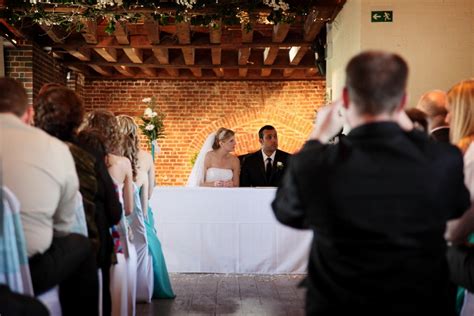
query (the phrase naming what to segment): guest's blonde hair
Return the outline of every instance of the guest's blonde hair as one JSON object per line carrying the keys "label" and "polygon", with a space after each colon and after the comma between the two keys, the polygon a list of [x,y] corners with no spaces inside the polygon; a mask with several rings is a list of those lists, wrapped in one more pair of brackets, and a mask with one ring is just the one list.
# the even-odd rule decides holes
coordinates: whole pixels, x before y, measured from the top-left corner
{"label": "guest's blonde hair", "polygon": [[450,132],[450,139],[452,143],[457,145],[464,153],[469,146],[474,136],[474,79],[470,79],[459,82],[450,89],[447,94],[448,105],[450,108],[451,115]]}
{"label": "guest's blonde hair", "polygon": [[218,129],[216,133],[214,142],[212,146],[213,149],[216,150],[220,148],[220,142],[228,140],[230,138],[235,135],[235,132],[229,129],[221,127],[221,128]]}
{"label": "guest's blonde hair", "polygon": [[132,167],[133,177],[136,180],[136,176],[138,167],[138,162],[139,140],[137,131],[138,127],[132,117],[125,115],[118,115],[117,118],[120,133],[122,134],[124,138],[122,144],[122,155],[130,159]]}

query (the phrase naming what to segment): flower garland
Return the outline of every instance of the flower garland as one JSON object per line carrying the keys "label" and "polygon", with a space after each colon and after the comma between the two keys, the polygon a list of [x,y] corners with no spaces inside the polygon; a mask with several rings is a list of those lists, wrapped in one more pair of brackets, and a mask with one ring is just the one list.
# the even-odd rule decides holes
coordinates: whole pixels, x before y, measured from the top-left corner
{"label": "flower garland", "polygon": [[[299,1],[295,0],[253,0],[234,1],[227,3],[221,3],[217,0],[178,0],[162,3],[156,0],[24,0],[6,0],[8,8],[4,15],[13,24],[26,18],[34,22],[50,26],[58,25],[70,32],[79,31],[85,26],[84,19],[95,19],[104,18],[109,22],[105,30],[109,34],[113,34],[115,30],[115,23],[119,21],[127,21],[133,23],[144,19],[146,15],[151,15],[156,21],[162,25],[178,22],[189,22],[193,25],[207,26],[215,29],[223,25],[234,25],[240,22],[247,30],[251,30],[253,23],[268,23],[275,24],[280,22],[293,23],[298,15],[305,15],[311,5],[316,5],[318,0]],[[272,8],[271,12],[262,13],[262,7]],[[196,10],[211,9],[206,12]]]}

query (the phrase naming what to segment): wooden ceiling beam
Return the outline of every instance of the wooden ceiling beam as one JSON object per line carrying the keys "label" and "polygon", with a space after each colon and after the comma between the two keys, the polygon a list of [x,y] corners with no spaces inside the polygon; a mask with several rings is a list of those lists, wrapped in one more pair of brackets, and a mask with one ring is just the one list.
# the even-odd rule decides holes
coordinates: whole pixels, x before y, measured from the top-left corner
{"label": "wooden ceiling beam", "polygon": [[217,77],[224,77],[224,69],[222,68],[213,68],[213,70]]}
{"label": "wooden ceiling beam", "polygon": [[176,35],[180,44],[190,44],[191,42],[190,27],[190,23],[188,22],[179,22],[181,23],[176,23]]}
{"label": "wooden ceiling beam", "polygon": [[274,62],[279,52],[279,48],[275,47],[266,47],[263,54],[264,64],[267,65],[272,65]]}
{"label": "wooden ceiling beam", "polygon": [[96,65],[89,65],[93,70],[102,75],[107,76],[111,76],[112,74],[113,73],[100,66]]}
{"label": "wooden ceiling beam", "polygon": [[69,54],[82,61],[90,61],[91,57],[91,54],[90,49],[86,48],[82,48],[82,49],[68,51]]}
{"label": "wooden ceiling beam", "polygon": [[278,47],[283,47],[296,46],[307,47],[311,46],[312,42],[306,42],[300,39],[288,37],[283,43],[272,42],[271,38],[258,38],[251,42],[245,42],[239,43],[227,41],[220,44],[219,45],[210,43],[209,40],[203,37],[197,38],[189,44],[184,44],[178,43],[169,38],[165,38],[161,39],[160,44],[154,45],[151,44],[147,36],[139,35],[130,36],[130,44],[126,45],[119,44],[114,37],[107,36],[100,38],[97,45],[87,43],[80,41],[71,40],[63,44],[52,44],[53,49],[77,49],[81,47],[96,48],[100,47],[113,48],[137,48],[144,49],[167,48],[169,49],[174,48],[178,49],[185,47],[203,49],[220,48],[230,50],[230,49],[253,48]]}
{"label": "wooden ceiling beam", "polygon": [[[152,58],[147,59],[139,66],[145,66],[153,68],[189,68],[192,66],[207,69],[219,68],[230,69],[248,68],[249,69],[260,69],[264,68],[283,69],[287,68],[298,69],[304,69],[314,67],[315,63],[314,57],[308,56],[305,58],[297,65],[290,65],[288,58],[277,58],[275,62],[271,65],[265,65],[260,61],[254,61],[247,63],[244,65],[239,65],[237,60],[233,58],[226,58],[220,65],[214,65],[210,60],[206,59],[197,60],[197,62],[191,65],[187,65],[182,58],[176,58],[172,64],[159,64]],[[122,66],[136,67],[137,64],[129,62],[127,58],[121,58],[120,61],[114,62],[108,62],[98,58],[96,58],[86,63],[91,64],[95,64],[101,66]],[[72,65],[78,65],[82,63],[79,61],[64,61],[63,64],[67,66]]]}
{"label": "wooden ceiling beam", "polygon": [[317,75],[319,71],[318,72],[317,68],[309,68],[305,70],[305,75],[309,77],[312,77]]}
{"label": "wooden ceiling beam", "polygon": [[160,34],[159,23],[149,16],[148,15],[145,19],[144,24],[144,28],[148,38],[151,44],[155,45],[160,43]]}
{"label": "wooden ceiling beam", "polygon": [[209,37],[210,43],[214,44],[218,44],[221,43],[222,31],[222,20],[217,20],[219,21],[213,21],[213,24],[209,26]]}
{"label": "wooden ceiling beam", "polygon": [[142,72],[148,76],[152,77],[156,77],[157,75],[157,70],[153,68],[143,67],[141,67]]}
{"label": "wooden ceiling beam", "polygon": [[251,29],[247,29],[246,30],[245,25],[242,24],[241,28],[242,42],[243,43],[249,43],[253,42],[253,26]]}
{"label": "wooden ceiling beam", "polygon": [[284,41],[287,35],[290,28],[290,24],[286,23],[282,23],[280,22],[273,26],[273,28],[272,41],[275,42],[280,43]]}
{"label": "wooden ceiling beam", "polygon": [[120,45],[129,45],[130,43],[129,37],[128,30],[126,23],[118,21],[118,22],[115,23],[115,28],[114,35]]}
{"label": "wooden ceiling beam", "polygon": [[195,77],[202,77],[202,69],[200,68],[189,68],[191,72],[192,72]]}
{"label": "wooden ceiling beam", "polygon": [[160,64],[165,65],[169,64],[169,54],[168,49],[164,48],[155,48],[152,50],[154,55],[159,62]]}
{"label": "wooden ceiling beam", "polygon": [[130,60],[131,61],[134,63],[143,63],[143,50],[135,48],[124,48],[123,50],[124,52]]}
{"label": "wooden ceiling beam", "polygon": [[96,20],[92,19],[84,18],[85,19],[81,19],[81,22],[84,26],[81,31],[81,33],[87,44],[96,44],[98,43],[97,30],[97,24]]}
{"label": "wooden ceiling beam", "polygon": [[241,65],[247,65],[248,60],[250,56],[251,50],[251,48],[241,48],[243,49],[239,49],[238,54],[238,64]]}
{"label": "wooden ceiling beam", "polygon": [[222,49],[218,48],[213,48],[211,49],[212,57],[212,64],[216,65],[220,65],[222,61],[222,54],[221,56]]}
{"label": "wooden ceiling beam", "polygon": [[321,28],[325,26],[326,22],[331,21],[336,10],[338,10],[338,7],[331,7],[333,6],[326,7],[322,6],[320,7],[316,7],[312,8],[308,14],[304,24],[304,28],[303,37],[305,41],[310,42],[314,40],[321,30]]}
{"label": "wooden ceiling beam", "polygon": [[179,75],[179,69],[173,68],[165,68],[166,72],[171,76],[174,77],[178,77]]}
{"label": "wooden ceiling beam", "polygon": [[39,24],[41,28],[48,36],[52,41],[58,44],[63,44],[66,37],[65,33],[60,29],[59,28],[52,25],[49,26],[44,24]]}
{"label": "wooden ceiling beam", "polygon": [[308,47],[294,46],[289,51],[289,56],[290,64],[293,65],[298,65],[301,60],[309,49]]}
{"label": "wooden ceiling beam", "polygon": [[194,65],[195,63],[195,49],[191,48],[182,48],[182,51],[184,59],[186,65]]}
{"label": "wooden ceiling beam", "polygon": [[239,76],[242,77],[246,77],[248,72],[248,69],[246,68],[239,68]]}
{"label": "wooden ceiling beam", "polygon": [[272,69],[270,68],[265,68],[267,69],[262,69],[261,71],[261,75],[262,77],[266,77],[270,76],[270,75],[272,71]]}
{"label": "wooden ceiling beam", "polygon": [[94,50],[104,59],[108,62],[117,62],[117,50],[114,48],[95,48]]}
{"label": "wooden ceiling beam", "polygon": [[122,74],[128,77],[132,77],[135,76],[136,72],[130,67],[126,66],[114,66],[115,69]]}
{"label": "wooden ceiling beam", "polygon": [[286,78],[291,76],[294,70],[295,69],[284,69],[283,72],[283,77],[285,77]]}

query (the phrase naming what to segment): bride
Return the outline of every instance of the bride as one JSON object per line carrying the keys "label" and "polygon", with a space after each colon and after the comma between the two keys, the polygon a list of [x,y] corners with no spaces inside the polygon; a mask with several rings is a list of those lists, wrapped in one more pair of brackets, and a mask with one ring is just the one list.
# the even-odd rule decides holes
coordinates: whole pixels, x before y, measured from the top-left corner
{"label": "bride", "polygon": [[219,128],[217,132],[209,134],[199,154],[196,159],[195,163],[188,180],[187,186],[227,187],[239,187],[240,162],[236,156],[230,154],[235,148],[236,143],[233,131],[225,128]]}

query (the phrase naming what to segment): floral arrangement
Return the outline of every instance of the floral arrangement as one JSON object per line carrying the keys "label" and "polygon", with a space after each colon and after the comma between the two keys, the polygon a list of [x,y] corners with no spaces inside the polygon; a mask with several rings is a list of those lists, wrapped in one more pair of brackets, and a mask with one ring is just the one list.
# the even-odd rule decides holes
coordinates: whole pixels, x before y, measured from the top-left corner
{"label": "floral arrangement", "polygon": [[171,1],[149,0],[6,0],[7,6],[0,16],[6,18],[12,24],[22,21],[31,21],[49,26],[58,25],[71,34],[75,31],[80,32],[85,25],[85,20],[105,19],[108,23],[105,31],[109,34],[114,34],[116,22],[125,22],[136,23],[149,16],[155,19],[160,25],[166,25],[178,22],[188,21],[193,25],[207,26],[213,28],[217,28],[221,25],[234,25],[240,23],[249,31],[252,27],[252,23],[264,23],[275,24],[280,22],[289,23],[295,22],[297,16],[306,16],[312,5],[317,5],[319,0],[258,0],[225,1],[213,0],[177,0]]}
{"label": "floral arrangement", "polygon": [[141,117],[142,123],[139,127],[144,135],[146,136],[153,145],[156,145],[156,139],[164,137],[164,119],[166,115],[158,109],[156,107],[156,99],[153,95],[153,97],[147,97],[141,101],[148,105]]}
{"label": "floral arrangement", "polygon": [[276,164],[277,171],[278,170],[282,170],[284,168],[284,164],[280,161],[279,160]]}

